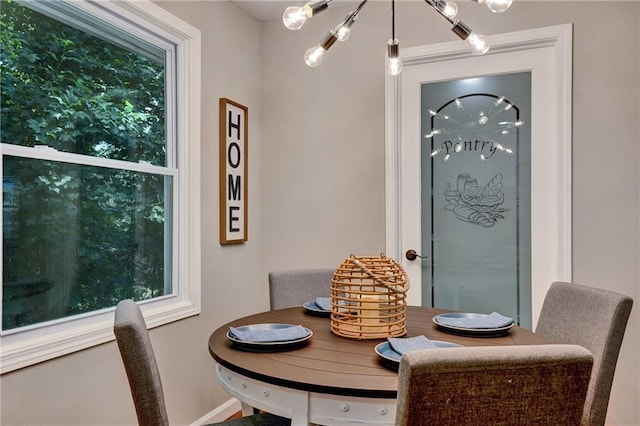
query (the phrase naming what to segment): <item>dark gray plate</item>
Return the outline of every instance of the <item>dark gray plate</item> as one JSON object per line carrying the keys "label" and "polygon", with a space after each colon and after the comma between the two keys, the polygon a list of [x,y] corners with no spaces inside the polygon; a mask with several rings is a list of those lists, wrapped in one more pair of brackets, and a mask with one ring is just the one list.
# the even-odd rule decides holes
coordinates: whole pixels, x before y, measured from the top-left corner
{"label": "dark gray plate", "polygon": [[[239,340],[228,331],[226,335],[227,339],[231,341],[234,347],[247,351],[262,352],[282,351],[296,348],[306,344],[308,340],[312,337],[313,333],[310,329],[304,327],[308,334],[308,335],[302,338],[292,340],[272,342],[251,342]],[[238,329],[243,331],[254,330],[266,330],[291,327],[295,325],[289,324],[266,323],[264,324],[254,324],[236,327]]]}
{"label": "dark gray plate", "polygon": [[319,316],[327,317],[331,315],[331,310],[325,310],[319,307],[315,302],[316,301],[310,301],[305,303],[304,302],[303,306],[306,312],[312,315]]}
{"label": "dark gray plate", "polygon": [[[399,366],[399,363],[401,358],[401,354],[392,349],[392,348],[388,341],[385,341],[375,346],[374,351],[375,349],[376,354],[380,357],[383,364],[384,365],[392,369],[397,370]],[[434,340],[430,340],[436,347],[441,348],[445,348],[460,347],[461,345],[454,343],[443,341]]]}
{"label": "dark gray plate", "polygon": [[472,328],[460,327],[444,323],[439,320],[448,318],[467,319],[480,319],[486,317],[486,314],[474,313],[445,313],[433,317],[433,321],[437,326],[446,331],[457,334],[476,336],[497,336],[505,334],[516,324],[512,323],[506,326],[497,328]]}

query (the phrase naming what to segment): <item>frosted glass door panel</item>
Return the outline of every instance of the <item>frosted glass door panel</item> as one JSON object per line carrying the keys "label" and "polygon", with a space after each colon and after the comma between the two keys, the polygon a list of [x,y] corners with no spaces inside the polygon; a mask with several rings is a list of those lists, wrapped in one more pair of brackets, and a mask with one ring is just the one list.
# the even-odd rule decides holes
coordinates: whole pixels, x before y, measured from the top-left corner
{"label": "frosted glass door panel", "polygon": [[531,327],[530,200],[530,131],[531,73],[512,74],[423,84],[421,88],[422,124],[423,139],[421,160],[422,208],[422,254],[430,257],[422,263],[423,305],[454,309],[463,311],[488,313],[496,311],[512,317],[522,325]]}

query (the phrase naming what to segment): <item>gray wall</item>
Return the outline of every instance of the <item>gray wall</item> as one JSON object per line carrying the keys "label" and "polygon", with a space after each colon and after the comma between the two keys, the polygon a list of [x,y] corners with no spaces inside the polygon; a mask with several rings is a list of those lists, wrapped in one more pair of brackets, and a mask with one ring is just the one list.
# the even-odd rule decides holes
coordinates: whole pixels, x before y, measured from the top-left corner
{"label": "gray wall", "polygon": [[[334,45],[319,69],[306,68],[301,56],[344,16],[345,10],[331,8],[296,33],[284,29],[278,19],[260,24],[229,3],[212,1],[159,2],[165,8],[203,31],[202,135],[203,311],[200,316],[151,330],[160,366],[172,424],[188,424],[229,399],[216,385],[206,344],[210,331],[232,318],[268,308],[266,274],[271,269],[338,265],[349,253],[376,254],[384,250],[384,46],[390,35],[389,2],[369,2],[347,43]],[[574,281],[623,292],[640,302],[640,191],[638,142],[640,138],[640,2],[528,2],[518,1],[506,15],[494,16],[473,4],[461,3],[462,18],[479,32],[496,33],[574,22],[573,203]],[[1,424],[130,424],[136,422],[126,381],[115,344],[111,343],[5,375],[1,379]],[[218,245],[217,98],[226,96],[249,107],[250,215],[248,244],[225,247]],[[610,407],[609,424],[640,425],[639,317],[636,305],[624,341]],[[403,2],[396,4],[397,34],[403,47],[454,40],[446,24],[422,2]]]}

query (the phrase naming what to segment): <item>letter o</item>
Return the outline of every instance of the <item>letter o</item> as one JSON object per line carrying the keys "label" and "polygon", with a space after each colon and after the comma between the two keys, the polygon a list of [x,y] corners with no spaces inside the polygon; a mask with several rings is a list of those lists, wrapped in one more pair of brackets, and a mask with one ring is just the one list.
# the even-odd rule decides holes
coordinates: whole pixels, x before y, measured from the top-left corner
{"label": "letter o", "polygon": [[[239,145],[235,142],[231,142],[228,149],[227,156],[228,164],[233,168],[237,168],[240,164],[241,157],[241,153]],[[234,153],[231,151],[235,151],[235,162],[233,156]]]}

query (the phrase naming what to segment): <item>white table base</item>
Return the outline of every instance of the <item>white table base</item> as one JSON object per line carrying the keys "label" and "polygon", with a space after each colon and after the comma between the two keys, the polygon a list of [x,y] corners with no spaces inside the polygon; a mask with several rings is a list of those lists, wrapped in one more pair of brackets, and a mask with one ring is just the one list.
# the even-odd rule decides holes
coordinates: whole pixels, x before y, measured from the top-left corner
{"label": "white table base", "polygon": [[230,394],[242,402],[244,415],[253,413],[253,407],[292,419],[292,426],[305,426],[313,424],[330,425],[394,425],[396,412],[396,399],[388,399],[344,396],[304,391],[275,385],[256,380],[230,370],[216,363],[216,375],[223,388]]}

